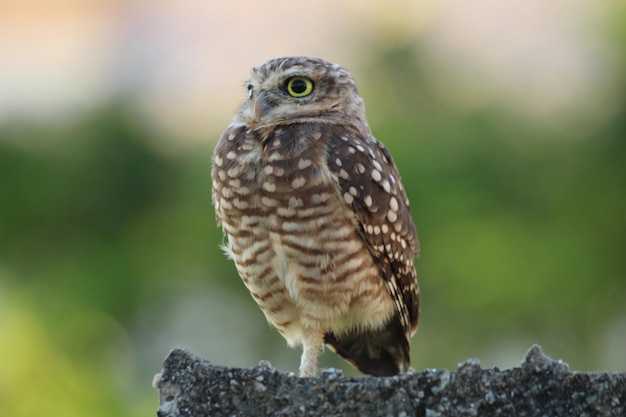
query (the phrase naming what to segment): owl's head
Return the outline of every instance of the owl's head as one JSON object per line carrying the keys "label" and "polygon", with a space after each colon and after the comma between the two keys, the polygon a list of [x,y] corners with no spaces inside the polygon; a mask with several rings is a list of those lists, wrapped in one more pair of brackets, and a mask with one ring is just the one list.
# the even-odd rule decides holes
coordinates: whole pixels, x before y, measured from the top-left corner
{"label": "owl's head", "polygon": [[346,69],[321,59],[306,57],[285,57],[272,59],[260,66],[253,68],[245,84],[249,96],[242,106],[236,119],[251,128],[266,127],[280,124],[306,122],[317,122],[351,125],[360,130],[367,126],[365,118],[363,100],[358,94],[355,80]]}

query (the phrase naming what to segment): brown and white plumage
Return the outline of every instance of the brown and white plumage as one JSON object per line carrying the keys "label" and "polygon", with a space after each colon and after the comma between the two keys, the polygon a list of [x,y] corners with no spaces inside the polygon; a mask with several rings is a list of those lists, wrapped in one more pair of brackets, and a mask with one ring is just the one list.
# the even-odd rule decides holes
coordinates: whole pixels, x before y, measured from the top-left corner
{"label": "brown and white plumage", "polygon": [[213,159],[213,198],[217,219],[228,239],[226,248],[246,286],[265,315],[291,345],[303,344],[300,376],[314,376],[317,372],[317,358],[323,342],[363,372],[372,375],[393,375],[409,368],[409,340],[417,328],[419,309],[419,291],[413,262],[419,248],[417,235],[399,174],[388,151],[372,135],[365,118],[364,105],[351,75],[343,68],[320,59],[304,57],[275,58],[252,70],[247,83],[249,98],[219,140]]}

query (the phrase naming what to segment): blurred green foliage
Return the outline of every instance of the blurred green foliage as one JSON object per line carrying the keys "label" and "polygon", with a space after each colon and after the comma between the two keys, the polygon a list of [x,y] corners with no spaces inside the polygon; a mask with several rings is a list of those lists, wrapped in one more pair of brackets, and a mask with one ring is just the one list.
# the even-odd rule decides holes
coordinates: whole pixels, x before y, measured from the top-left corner
{"label": "blurred green foliage", "polygon": [[[247,348],[259,361],[274,351],[285,353],[289,348],[265,324],[239,280],[232,265],[220,252],[221,232],[216,228],[210,200],[210,162],[213,140],[177,157],[158,151],[152,141],[153,132],[136,122],[132,109],[117,102],[87,118],[63,125],[5,126],[0,133],[0,365],[0,400],[8,415],[146,415],[156,408],[157,398],[149,383],[167,349],[181,343],[173,337],[148,363],[142,362],[146,333],[162,332],[154,312],[167,309],[176,297],[224,290],[247,302],[267,341]],[[371,125],[374,132],[389,148],[402,174],[422,243],[422,254],[418,264],[423,303],[421,327],[413,342],[413,366],[450,368],[470,356],[481,357],[485,366],[500,365],[501,351],[512,346],[511,356],[519,360],[531,343],[541,343],[548,354],[565,359],[576,369],[599,369],[607,366],[603,341],[612,326],[626,312],[626,216],[626,103],[602,125],[571,137],[572,131],[535,126],[498,107],[485,107],[470,113],[450,108],[430,94],[414,49],[399,48],[375,54],[360,82],[370,114],[385,114]],[[206,316],[200,321],[225,320],[230,313],[215,305],[206,305]],[[201,353],[214,361],[210,342]],[[342,362],[326,358],[334,366],[346,367]]]}

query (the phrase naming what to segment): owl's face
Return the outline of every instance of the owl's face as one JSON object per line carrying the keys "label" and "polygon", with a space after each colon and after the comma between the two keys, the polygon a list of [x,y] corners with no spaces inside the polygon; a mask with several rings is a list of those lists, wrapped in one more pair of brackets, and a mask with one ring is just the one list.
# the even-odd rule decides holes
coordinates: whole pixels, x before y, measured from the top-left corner
{"label": "owl's face", "polygon": [[287,57],[273,59],[258,67],[253,68],[246,82],[248,98],[241,108],[236,120],[252,128],[265,127],[279,124],[303,122],[309,121],[330,123],[353,124],[358,128],[366,124],[364,114],[364,102],[358,94],[355,81],[347,70],[339,66],[320,59],[304,57]]}

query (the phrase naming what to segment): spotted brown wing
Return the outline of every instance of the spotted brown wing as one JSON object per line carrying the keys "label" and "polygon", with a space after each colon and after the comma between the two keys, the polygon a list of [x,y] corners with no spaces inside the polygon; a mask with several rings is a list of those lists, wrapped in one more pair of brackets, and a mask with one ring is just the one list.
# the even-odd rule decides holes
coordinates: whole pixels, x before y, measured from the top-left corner
{"label": "spotted brown wing", "polygon": [[[378,349],[383,362],[393,362],[401,368],[409,366],[408,340],[417,330],[419,311],[419,291],[414,264],[414,259],[419,250],[418,236],[410,213],[409,204],[399,173],[388,150],[373,137],[365,138],[350,130],[339,131],[335,130],[330,133],[334,136],[328,141],[327,160],[328,167],[337,178],[345,201],[355,213],[363,238],[378,265],[388,290],[394,301],[397,314],[386,329],[381,329],[378,335],[368,335],[371,340],[369,351]],[[360,368],[371,366],[371,355],[358,352],[358,346],[364,343],[355,335],[344,337],[343,344],[337,335],[327,336],[327,342],[341,355],[354,362],[362,361]],[[391,358],[384,360],[385,354]]]}

